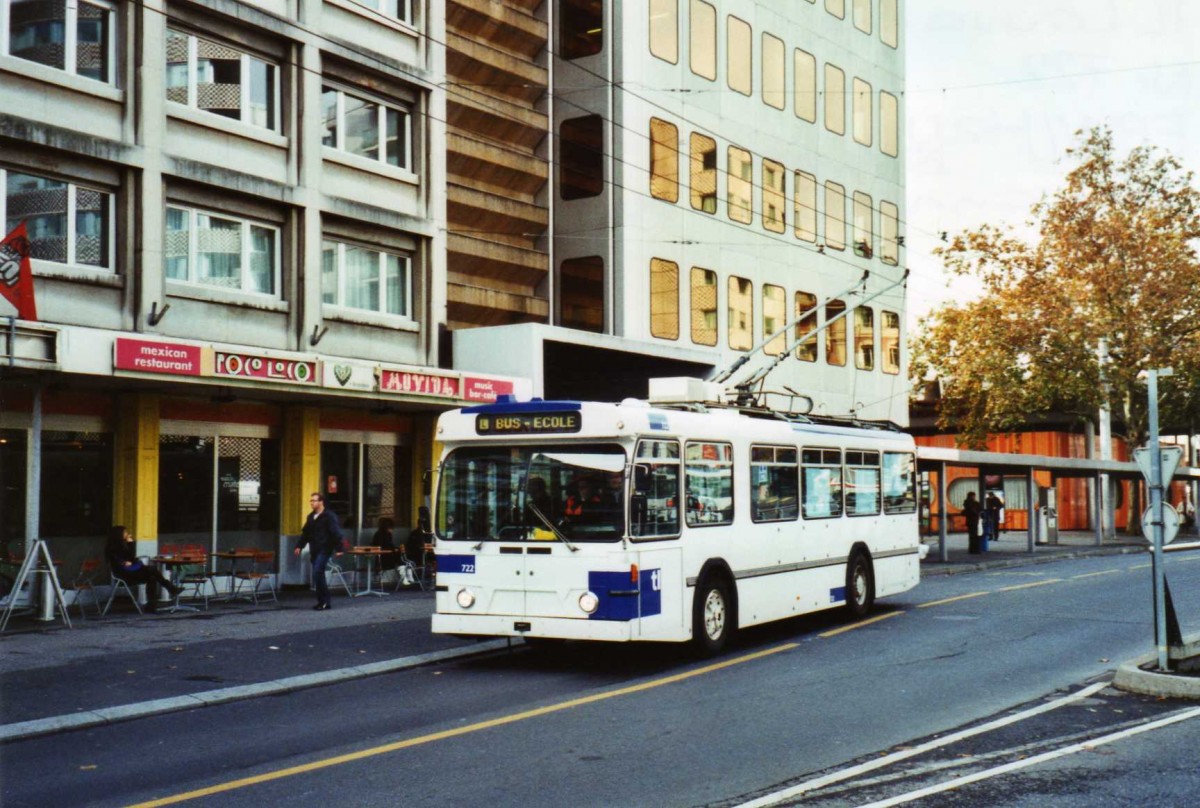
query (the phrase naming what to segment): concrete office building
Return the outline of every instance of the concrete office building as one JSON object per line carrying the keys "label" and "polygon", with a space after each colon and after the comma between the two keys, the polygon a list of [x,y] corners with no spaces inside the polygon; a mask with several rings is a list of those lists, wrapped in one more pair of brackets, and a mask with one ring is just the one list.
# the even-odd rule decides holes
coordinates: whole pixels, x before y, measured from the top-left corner
{"label": "concrete office building", "polygon": [[49,540],[68,577],[81,557],[97,555],[109,524],[126,524],[146,551],[177,543],[280,550],[299,532],[310,491],[321,490],[352,530],[369,536],[380,516],[409,527],[424,496],[436,413],[460,403],[491,400],[501,391],[527,392],[519,381],[439,369],[439,332],[445,322],[446,262],[445,8],[440,0],[279,0],[125,3],[102,0],[0,0],[0,218],[5,234],[24,221],[31,239],[39,321],[0,320],[0,541],[18,555],[32,520],[28,474],[41,472],[38,533]]}

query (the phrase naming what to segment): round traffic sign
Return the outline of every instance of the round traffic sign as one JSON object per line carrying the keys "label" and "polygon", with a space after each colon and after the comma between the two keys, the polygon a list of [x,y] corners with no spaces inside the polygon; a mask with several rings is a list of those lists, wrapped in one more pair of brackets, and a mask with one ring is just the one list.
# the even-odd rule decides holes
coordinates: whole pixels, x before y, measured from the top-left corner
{"label": "round traffic sign", "polygon": [[[1180,516],[1173,506],[1164,502],[1162,506],[1163,518],[1163,542],[1164,546],[1171,543],[1177,536],[1180,526]],[[1152,515],[1152,509],[1148,507],[1142,514],[1142,526],[1145,537],[1153,544],[1153,533],[1151,521]]]}

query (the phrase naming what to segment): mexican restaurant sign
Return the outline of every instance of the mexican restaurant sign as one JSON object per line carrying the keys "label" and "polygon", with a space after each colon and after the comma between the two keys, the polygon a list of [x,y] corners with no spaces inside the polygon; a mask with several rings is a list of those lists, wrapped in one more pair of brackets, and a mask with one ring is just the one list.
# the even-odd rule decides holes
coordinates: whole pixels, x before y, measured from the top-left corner
{"label": "mexican restaurant sign", "polygon": [[280,358],[231,351],[215,350],[213,375],[219,377],[250,379],[262,381],[309,385],[319,385],[318,363],[314,360],[303,360]]}
{"label": "mexican restaurant sign", "polygon": [[203,350],[201,346],[139,339],[117,338],[115,344],[114,367],[119,370],[175,375],[198,376],[202,375],[202,356]]}

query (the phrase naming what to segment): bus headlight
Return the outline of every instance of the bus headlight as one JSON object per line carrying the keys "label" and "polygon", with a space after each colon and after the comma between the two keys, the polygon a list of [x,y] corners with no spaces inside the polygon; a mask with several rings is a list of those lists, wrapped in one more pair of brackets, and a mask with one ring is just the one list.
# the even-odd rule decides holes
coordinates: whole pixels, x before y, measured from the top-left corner
{"label": "bus headlight", "polygon": [[579,606],[585,613],[590,614],[594,613],[597,609],[599,605],[599,598],[593,593],[589,591],[582,594],[579,599]]}
{"label": "bus headlight", "polygon": [[459,590],[456,596],[456,600],[459,606],[464,609],[470,609],[474,604],[476,600],[474,594],[469,590],[465,588]]}

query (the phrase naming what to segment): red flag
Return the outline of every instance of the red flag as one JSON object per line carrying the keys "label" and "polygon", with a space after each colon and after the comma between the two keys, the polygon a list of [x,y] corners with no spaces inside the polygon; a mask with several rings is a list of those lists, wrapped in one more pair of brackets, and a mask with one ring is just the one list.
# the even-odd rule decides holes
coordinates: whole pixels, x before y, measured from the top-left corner
{"label": "red flag", "polygon": [[30,246],[24,222],[21,222],[0,244],[0,293],[16,307],[20,319],[37,320],[32,271],[30,261]]}

